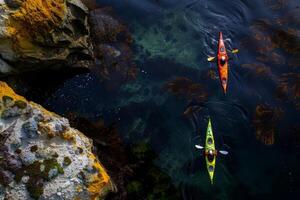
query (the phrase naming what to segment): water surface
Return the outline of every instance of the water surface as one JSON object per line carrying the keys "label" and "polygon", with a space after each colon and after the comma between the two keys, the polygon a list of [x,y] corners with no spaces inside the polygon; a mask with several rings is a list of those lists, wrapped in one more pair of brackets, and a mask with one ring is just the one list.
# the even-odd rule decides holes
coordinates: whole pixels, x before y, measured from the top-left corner
{"label": "water surface", "polygon": [[[107,90],[100,77],[92,73],[83,73],[67,80],[42,104],[48,108],[63,115],[70,112],[76,112],[81,116],[93,121],[103,118],[106,123],[115,123],[126,144],[133,144],[142,141],[148,143],[158,156],[154,163],[161,170],[171,177],[172,182],[180,192],[181,199],[295,199],[300,192],[299,147],[299,100],[296,92],[300,89],[289,89],[294,87],[299,88],[299,72],[300,62],[296,58],[300,56],[299,49],[300,24],[299,1],[220,0],[102,0],[101,5],[111,6],[123,22],[129,27],[134,39],[134,56],[140,72],[136,80],[123,85],[116,90]],[[217,76],[217,69],[215,63],[207,63],[206,58],[216,53],[218,32],[223,31],[227,49],[240,48],[239,55],[232,55],[233,59],[230,63],[228,95],[223,94],[217,77],[207,76],[210,72]],[[203,157],[193,146],[197,143],[203,144],[208,116],[211,117],[217,148],[225,148],[230,152],[228,156],[218,157],[214,185],[210,184]],[[164,85],[178,77],[184,77],[204,88],[203,92],[207,93],[207,98],[201,102],[197,102],[192,98],[174,95],[166,90]],[[271,126],[263,130],[260,136],[254,123],[257,105],[264,105],[281,113],[277,120],[272,114],[265,122]],[[288,93],[282,99],[278,92],[278,87],[288,81]],[[194,105],[200,109],[187,116],[183,115],[189,105]],[[274,127],[274,141],[267,145],[265,140],[271,141],[272,135],[265,133]],[[293,37],[292,43],[287,37]]]}

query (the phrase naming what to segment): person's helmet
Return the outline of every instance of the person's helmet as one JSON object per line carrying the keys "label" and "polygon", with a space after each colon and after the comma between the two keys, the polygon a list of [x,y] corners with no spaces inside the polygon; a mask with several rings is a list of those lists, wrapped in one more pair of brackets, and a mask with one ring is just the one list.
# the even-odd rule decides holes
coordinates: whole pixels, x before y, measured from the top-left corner
{"label": "person's helmet", "polygon": [[221,60],[224,61],[226,60],[226,57],[225,56],[221,56]]}

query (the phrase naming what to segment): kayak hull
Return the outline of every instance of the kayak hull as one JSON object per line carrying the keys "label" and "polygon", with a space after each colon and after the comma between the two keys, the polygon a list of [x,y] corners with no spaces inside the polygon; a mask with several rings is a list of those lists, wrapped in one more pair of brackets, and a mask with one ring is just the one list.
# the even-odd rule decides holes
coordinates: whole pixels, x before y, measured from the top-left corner
{"label": "kayak hull", "polygon": [[[215,144],[212,127],[210,118],[209,120],[206,132],[205,147],[205,152],[208,153],[211,149],[214,153],[215,151]],[[205,157],[206,161],[207,169],[210,179],[212,185],[213,183],[214,176],[216,161],[216,155],[215,155],[211,157],[213,158],[209,158],[208,156]]]}
{"label": "kayak hull", "polygon": [[[226,95],[227,90],[228,80],[228,57],[225,46],[222,33],[221,31],[219,34],[218,52],[218,57],[217,55],[218,63],[218,68],[220,80],[224,92]],[[226,58],[226,62],[222,64],[221,59],[222,56],[225,56]]]}

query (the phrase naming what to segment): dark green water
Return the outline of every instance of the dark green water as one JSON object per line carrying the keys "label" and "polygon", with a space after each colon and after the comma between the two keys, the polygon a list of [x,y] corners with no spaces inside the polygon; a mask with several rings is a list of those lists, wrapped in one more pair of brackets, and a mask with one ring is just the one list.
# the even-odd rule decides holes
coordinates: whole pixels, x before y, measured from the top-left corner
{"label": "dark green water", "polygon": [[[163,0],[159,1],[149,0],[105,0],[100,3],[112,7],[123,22],[129,27],[134,39],[134,56],[140,72],[136,80],[122,85],[119,89],[107,90],[98,76],[92,73],[82,73],[64,81],[51,93],[49,99],[39,101],[49,109],[63,115],[69,112],[74,112],[91,121],[96,121],[102,117],[107,124],[115,123],[125,144],[134,144],[142,141],[150,145],[157,155],[154,165],[169,176],[179,193],[181,199],[297,199],[300,192],[300,138],[299,95],[300,39],[300,1],[273,1],[251,0],[223,0]],[[217,72],[216,64],[206,62],[207,56],[216,53],[218,31],[223,32],[228,50],[237,47],[241,52],[230,61],[229,88],[226,97],[222,92],[218,79],[212,80],[207,75],[208,71]],[[215,176],[215,184],[211,187],[204,160],[194,145],[198,143],[203,144],[208,116],[211,116],[217,148],[226,148],[229,152],[228,156],[218,157]],[[191,98],[178,97],[163,89],[164,85],[177,77],[184,77],[203,87],[208,96],[204,101],[198,102]],[[281,116],[276,120],[271,116],[264,121],[269,127],[262,130],[263,134],[274,126],[274,145],[266,145],[257,137],[254,119],[256,106],[261,104],[281,111]],[[287,92],[282,99],[278,90],[284,79],[289,83]],[[200,109],[189,116],[182,115],[190,104]],[[148,199],[142,194],[139,199]]]}

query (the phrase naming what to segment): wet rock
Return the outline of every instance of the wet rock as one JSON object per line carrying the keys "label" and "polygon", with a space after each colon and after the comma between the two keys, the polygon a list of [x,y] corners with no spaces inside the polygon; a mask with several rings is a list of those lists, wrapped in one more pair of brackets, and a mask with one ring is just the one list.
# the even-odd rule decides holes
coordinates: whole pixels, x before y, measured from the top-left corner
{"label": "wet rock", "polygon": [[[0,119],[0,125],[4,128],[0,133],[0,182],[1,186],[0,195],[0,199],[56,199],[58,192],[61,199],[101,199],[110,191],[116,189],[102,165],[92,152],[92,145],[91,140],[75,129],[70,127],[68,120],[46,110],[40,106],[21,97],[16,94],[4,83],[0,81],[0,105],[6,101],[6,106],[11,106],[11,113],[14,117],[9,120],[5,119]],[[77,148],[83,149],[80,156],[76,155]],[[82,171],[86,171],[85,175],[79,179],[78,176]],[[0,111],[1,115],[8,108],[4,106]],[[19,112],[25,110],[28,112]]]}

